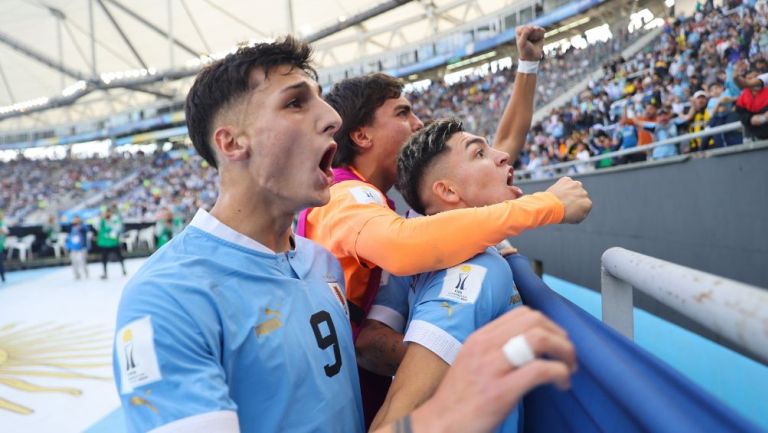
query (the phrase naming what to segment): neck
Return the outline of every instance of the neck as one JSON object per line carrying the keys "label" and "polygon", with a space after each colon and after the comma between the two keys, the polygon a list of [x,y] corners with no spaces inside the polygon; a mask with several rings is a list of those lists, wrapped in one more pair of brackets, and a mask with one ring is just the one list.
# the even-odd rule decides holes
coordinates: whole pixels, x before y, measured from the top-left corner
{"label": "neck", "polygon": [[236,231],[260,243],[275,252],[284,252],[290,249],[291,224],[293,219],[293,212],[275,206],[276,200],[268,200],[267,194],[262,191],[254,193],[254,188],[233,181],[222,174],[220,178],[221,187],[218,198],[210,213],[221,222]]}
{"label": "neck", "polygon": [[438,214],[442,212],[466,208],[469,207],[463,200],[458,203],[450,203],[443,201],[436,203],[427,203],[425,206],[425,216],[428,216]]}
{"label": "neck", "polygon": [[381,192],[386,193],[394,185],[395,181],[386,171],[382,169],[380,162],[372,158],[360,157],[355,160],[351,166],[368,182],[377,187]]}

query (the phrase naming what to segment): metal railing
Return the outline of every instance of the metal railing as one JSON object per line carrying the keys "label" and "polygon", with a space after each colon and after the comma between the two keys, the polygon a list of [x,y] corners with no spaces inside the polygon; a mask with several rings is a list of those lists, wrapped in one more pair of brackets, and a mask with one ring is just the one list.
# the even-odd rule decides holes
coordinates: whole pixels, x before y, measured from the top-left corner
{"label": "metal railing", "polygon": [[686,134],[649,144],[593,156],[586,160],[576,160],[545,166],[541,166],[533,170],[522,170],[516,171],[515,176],[516,180],[521,180],[528,179],[528,175],[532,178],[537,179],[534,175],[543,172],[552,172],[553,175],[560,170],[566,169],[577,166],[586,166],[601,160],[614,158],[637,153],[651,153],[655,148],[692,140],[696,138],[713,136],[739,130],[743,132],[743,127],[741,122],[733,122],[728,124],[722,125],[712,128],[705,129],[701,131]]}
{"label": "metal railing", "polygon": [[768,291],[763,289],[620,248],[615,247],[606,250],[602,257],[602,317],[604,322],[628,338],[633,339],[633,289],[639,290],[701,325],[729,342],[742,354],[768,365]]}

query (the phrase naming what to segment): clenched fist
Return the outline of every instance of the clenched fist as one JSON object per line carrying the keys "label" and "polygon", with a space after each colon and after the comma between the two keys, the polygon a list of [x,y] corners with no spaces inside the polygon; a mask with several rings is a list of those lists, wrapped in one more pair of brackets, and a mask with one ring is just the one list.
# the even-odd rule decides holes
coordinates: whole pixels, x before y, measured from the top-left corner
{"label": "clenched fist", "polygon": [[515,28],[517,49],[518,49],[519,60],[532,61],[540,61],[543,57],[543,50],[545,30],[541,27],[533,25],[522,25]]}
{"label": "clenched fist", "polygon": [[569,177],[562,177],[553,185],[546,190],[555,195],[564,205],[565,211],[562,223],[568,223],[573,224],[578,223],[585,219],[591,210],[592,206],[592,202],[587,192],[580,181],[576,181]]}

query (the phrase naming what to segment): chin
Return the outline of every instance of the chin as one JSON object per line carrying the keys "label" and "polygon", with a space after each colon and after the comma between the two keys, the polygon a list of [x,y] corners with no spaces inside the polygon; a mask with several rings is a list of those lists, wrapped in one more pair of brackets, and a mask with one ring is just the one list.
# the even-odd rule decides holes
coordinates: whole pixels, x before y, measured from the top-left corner
{"label": "chin", "polygon": [[311,203],[304,207],[320,207],[326,205],[330,200],[330,191],[326,189],[323,193],[316,195],[307,201]]}

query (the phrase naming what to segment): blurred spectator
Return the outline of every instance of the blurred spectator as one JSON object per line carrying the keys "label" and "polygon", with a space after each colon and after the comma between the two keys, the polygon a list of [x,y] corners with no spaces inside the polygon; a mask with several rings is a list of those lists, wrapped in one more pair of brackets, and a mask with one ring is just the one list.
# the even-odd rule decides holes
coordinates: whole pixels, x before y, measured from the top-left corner
{"label": "blurred spectator", "polygon": [[4,266],[5,254],[5,241],[8,234],[9,234],[9,230],[5,223],[4,213],[0,210],[0,282],[5,283],[5,270]]}
{"label": "blurred spectator", "polygon": [[582,142],[578,142],[576,145],[576,152],[575,159],[583,162],[574,166],[576,173],[583,173],[588,172],[594,170],[594,166],[589,160],[592,156],[586,144]]}
{"label": "blurred spectator", "polygon": [[[595,134],[594,140],[595,154],[603,154],[613,152],[618,149],[614,144],[614,142],[608,133],[604,129],[599,129]],[[610,157],[597,160],[596,168],[606,168],[614,165],[614,160]]]}
{"label": "blurred spectator", "polygon": [[172,238],[173,234],[173,216],[169,209],[165,209],[158,217],[155,226],[155,235],[157,238],[157,247],[159,248],[166,244]]}
{"label": "blurred spectator", "polygon": [[113,206],[105,210],[99,225],[97,240],[97,245],[101,251],[101,260],[103,268],[103,274],[100,279],[107,279],[107,263],[111,256],[115,256],[119,262],[124,276],[127,274],[120,248],[120,242],[119,238],[123,228],[122,219],[116,211],[116,207]]}
{"label": "blurred spectator", "polygon": [[[678,118],[680,123],[688,125],[688,132],[693,133],[703,131],[709,124],[711,116],[707,110],[708,100],[708,95],[704,90],[699,90],[695,92],[691,102],[691,106],[686,114]],[[714,147],[714,141],[712,137],[704,137],[692,138],[687,147],[682,149],[682,153],[687,153]]]}
{"label": "blurred spectator", "polygon": [[[671,107],[664,107],[659,111],[655,122],[644,122],[640,124],[642,128],[653,133],[653,142],[658,142],[678,136],[677,123],[677,119],[672,119]],[[677,145],[673,143],[655,147],[651,153],[651,158],[655,160],[677,155],[678,153]]]}
{"label": "blurred spectator", "polygon": [[739,86],[744,88],[738,98],[736,104],[736,110],[748,135],[760,139],[764,139],[768,138],[768,116],[765,115],[768,110],[768,89],[765,85],[768,81],[768,73],[760,74],[758,70],[753,68],[745,74],[746,63],[740,62],[736,67],[734,73],[736,82]]}
{"label": "blurred spectator", "polygon": [[45,248],[44,254],[48,254],[54,250],[54,245],[58,244],[58,236],[61,231],[61,227],[58,222],[58,220],[55,215],[49,215],[47,222],[42,225],[43,233],[45,238],[44,242]]}
{"label": "blurred spectator", "polygon": [[66,247],[69,252],[71,262],[75,277],[75,279],[81,279],[81,272],[85,278],[89,278],[87,265],[88,239],[88,231],[86,226],[82,224],[79,216],[75,216],[72,221],[66,243]]}

